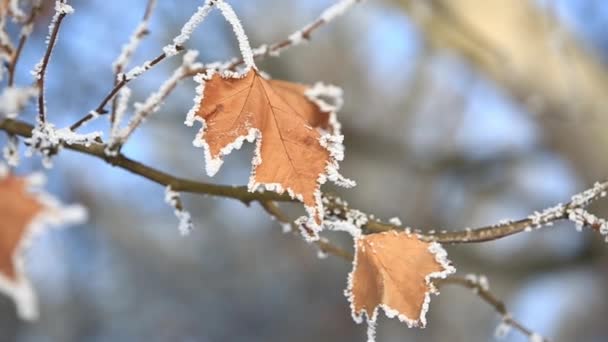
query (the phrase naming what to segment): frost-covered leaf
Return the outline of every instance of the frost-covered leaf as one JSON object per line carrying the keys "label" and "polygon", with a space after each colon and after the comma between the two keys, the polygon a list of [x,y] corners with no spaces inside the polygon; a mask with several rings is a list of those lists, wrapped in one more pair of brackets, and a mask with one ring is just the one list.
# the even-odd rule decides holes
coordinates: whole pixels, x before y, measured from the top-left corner
{"label": "frost-covered leaf", "polygon": [[361,236],[355,239],[356,254],[346,293],[350,301],[353,318],[360,324],[364,316],[372,328],[377,317],[378,309],[382,308],[388,317],[398,317],[400,321],[404,322],[410,327],[424,327],[426,323],[426,314],[429,305],[431,293],[438,293],[431,282],[433,278],[444,278],[455,271],[447,259],[447,254],[439,244],[421,241],[415,235],[402,232],[391,231],[382,233]]}
{"label": "frost-covered leaf", "polygon": [[312,218],[309,222],[316,228],[321,224],[323,213],[319,186],[328,179],[345,186],[353,186],[352,181],[346,180],[338,174],[338,163],[343,157],[342,137],[334,113],[323,112],[306,94],[308,87],[284,81],[266,80],[254,67],[241,77],[223,77],[216,73],[197,76],[197,81],[201,82],[195,106],[190,112],[186,124],[192,124],[196,119],[204,124],[194,143],[205,148],[206,170],[209,175],[214,175],[223,163],[222,157],[239,148],[244,141],[257,142],[252,174],[249,181],[249,191],[255,191],[260,187],[280,193],[286,191],[292,196],[303,202]]}
{"label": "frost-covered leaf", "polygon": [[24,319],[35,319],[38,313],[35,294],[26,275],[23,257],[33,235],[48,227],[69,223],[77,223],[83,221],[86,215],[84,209],[79,206],[64,207],[53,197],[37,189],[42,179],[40,175],[35,174],[28,177],[20,177],[9,174],[4,167],[0,164],[0,291],[13,298],[16,304],[19,316]]}

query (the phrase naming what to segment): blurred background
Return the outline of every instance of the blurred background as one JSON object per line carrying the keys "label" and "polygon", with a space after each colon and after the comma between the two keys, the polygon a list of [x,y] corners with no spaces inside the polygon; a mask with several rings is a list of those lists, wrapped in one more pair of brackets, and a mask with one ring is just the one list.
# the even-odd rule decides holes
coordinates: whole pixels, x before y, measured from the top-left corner
{"label": "blurred background", "polygon": [[[406,225],[418,228],[455,230],[520,218],[562,201],[608,176],[608,69],[605,64],[608,57],[608,7],[603,0],[457,0],[368,0],[313,35],[313,41],[257,63],[274,78],[305,83],[321,81],[344,87],[346,106],[338,115],[343,125],[347,151],[341,172],[359,183],[353,190],[335,189],[354,206],[385,219],[398,216]],[[256,204],[249,208],[233,200],[184,195],[185,206],[192,212],[196,229],[187,237],[180,237],[172,210],[163,202],[164,188],[87,156],[65,151],[55,159],[55,167],[49,171],[49,188],[67,203],[81,202],[91,210],[89,223],[69,229],[50,231],[36,239],[27,255],[27,268],[40,298],[41,319],[33,324],[17,320],[12,302],[0,295],[0,341],[364,341],[366,327],[353,324],[343,291],[351,265],[336,257],[319,259],[316,248],[281,230]],[[486,274],[493,292],[504,300],[514,317],[553,341],[607,341],[608,248],[601,237],[588,231],[579,234],[569,222],[555,227],[482,244],[446,247],[460,274]],[[142,16],[147,1],[72,0],[76,13],[65,20],[48,75],[48,104],[50,120],[63,128],[96,106],[113,84],[111,64]],[[231,155],[217,176],[211,179],[204,174],[203,152],[191,145],[197,129],[182,125],[194,97],[194,82],[186,81],[123,149],[126,155],[180,176],[223,184],[247,184],[252,152],[251,145]],[[492,341],[500,317],[469,290],[447,287],[432,301],[426,330],[409,329],[398,322],[381,318],[378,329],[378,341]],[[316,18],[333,0],[259,1],[232,1],[254,46],[277,41]],[[151,23],[151,33],[133,59],[133,66],[157,55],[202,1],[159,1]],[[230,26],[215,12],[197,30],[187,47],[199,49],[201,62],[219,61],[239,54]],[[30,71],[42,55],[53,3],[48,6],[23,54],[16,79],[19,85],[31,84]],[[181,62],[181,56],[163,63],[131,84],[136,100],[143,101]],[[19,172],[41,169],[39,158],[23,159]],[[329,234],[333,241],[349,249],[351,243],[345,234]],[[606,203],[597,203],[590,209],[600,216],[608,216]],[[504,341],[527,341],[517,330],[511,332]],[[99,120],[85,130],[107,129],[107,120]],[[33,122],[35,109],[32,105],[20,118]]]}

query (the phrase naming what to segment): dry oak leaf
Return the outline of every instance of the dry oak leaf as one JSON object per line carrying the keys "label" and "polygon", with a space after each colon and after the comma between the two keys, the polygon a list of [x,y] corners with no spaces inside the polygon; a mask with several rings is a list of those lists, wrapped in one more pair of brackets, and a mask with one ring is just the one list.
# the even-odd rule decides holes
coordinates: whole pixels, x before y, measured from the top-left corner
{"label": "dry oak leaf", "polygon": [[451,266],[444,249],[437,243],[430,243],[419,240],[415,235],[404,232],[391,231],[387,232],[361,236],[355,238],[355,258],[353,264],[353,269],[349,276],[348,287],[345,293],[350,301],[353,319],[360,324],[364,315],[369,324],[374,324],[380,307],[389,318],[397,317],[409,327],[424,327],[426,323],[426,315],[430,301],[430,293],[438,293],[431,282],[433,278],[444,278],[455,272],[455,268]]}
{"label": "dry oak leaf", "polygon": [[307,93],[310,87],[290,82],[264,79],[255,68],[238,77],[225,77],[215,72],[199,75],[195,78],[200,84],[194,108],[189,112],[186,124],[192,125],[195,120],[204,123],[193,144],[204,148],[207,174],[213,176],[224,162],[222,158],[234,149],[239,149],[245,140],[251,142],[257,140],[252,172],[248,185],[249,191],[255,191],[260,187],[280,193],[287,191],[290,195],[304,203],[310,217],[308,221],[313,227],[315,232],[319,230],[323,215],[320,187],[327,179],[344,186],[354,186],[353,182],[343,178],[338,173],[338,163],[343,157],[342,137],[334,113],[323,112]]}
{"label": "dry oak leaf", "polygon": [[23,257],[33,236],[45,228],[66,223],[79,223],[85,219],[86,214],[83,208],[79,206],[62,207],[57,200],[48,194],[41,191],[37,188],[44,182],[44,178],[38,174],[33,174],[27,177],[20,177],[9,174],[4,167],[0,164],[0,291],[11,297],[15,302],[18,314],[22,319],[31,320],[38,317],[37,301],[34,291],[26,275]]}

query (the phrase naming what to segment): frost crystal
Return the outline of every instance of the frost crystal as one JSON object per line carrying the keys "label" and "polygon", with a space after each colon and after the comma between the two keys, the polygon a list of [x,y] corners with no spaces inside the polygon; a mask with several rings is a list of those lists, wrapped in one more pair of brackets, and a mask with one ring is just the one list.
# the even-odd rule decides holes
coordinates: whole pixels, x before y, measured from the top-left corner
{"label": "frost crystal", "polygon": [[183,208],[181,200],[179,193],[172,191],[170,186],[167,186],[165,190],[165,202],[174,208],[174,212],[179,221],[178,230],[182,236],[188,235],[192,231],[193,225],[190,213]]}

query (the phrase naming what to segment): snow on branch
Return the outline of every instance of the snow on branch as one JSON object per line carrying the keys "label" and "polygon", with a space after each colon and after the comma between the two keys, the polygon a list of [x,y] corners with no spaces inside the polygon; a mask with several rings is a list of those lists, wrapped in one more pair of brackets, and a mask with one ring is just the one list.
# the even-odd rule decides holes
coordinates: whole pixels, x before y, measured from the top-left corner
{"label": "snow on branch", "polygon": [[184,209],[179,193],[172,190],[170,186],[167,186],[165,190],[165,202],[169,205],[174,208],[174,212],[179,221],[179,225],[178,227],[180,234],[184,236],[189,234],[192,230],[193,226],[190,213]]}

